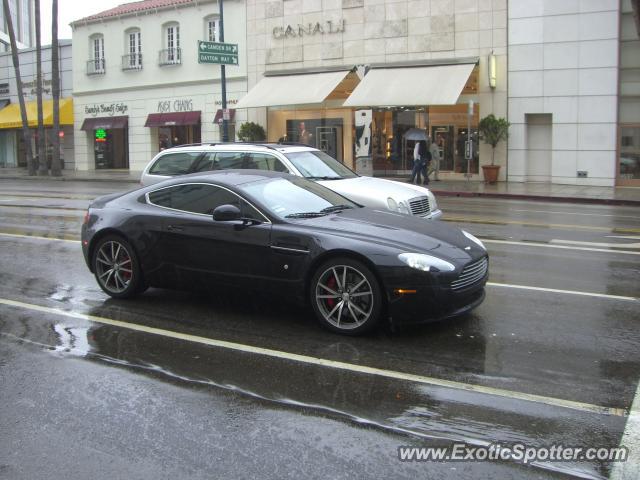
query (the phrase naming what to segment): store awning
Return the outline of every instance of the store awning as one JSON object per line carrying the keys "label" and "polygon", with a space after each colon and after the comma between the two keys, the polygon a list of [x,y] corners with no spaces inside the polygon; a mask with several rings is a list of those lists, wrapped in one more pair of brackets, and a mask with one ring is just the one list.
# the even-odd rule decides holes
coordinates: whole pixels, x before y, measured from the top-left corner
{"label": "store awning", "polygon": [[88,118],[84,120],[80,130],[87,131],[91,131],[101,129],[119,129],[126,128],[128,124],[128,116],[115,116],[111,117],[104,117]]}
{"label": "store awning", "polygon": [[200,123],[201,111],[189,111],[187,112],[180,112],[158,113],[149,114],[144,127],[184,126],[182,125],[196,125]]}
{"label": "store awning", "polygon": [[349,69],[339,71],[315,73],[271,76],[263,78],[237,103],[236,108],[262,107],[284,105],[314,104],[323,102],[342,81],[348,75]]}
{"label": "store awning", "polygon": [[468,64],[422,66],[418,67],[374,68],[367,73],[345,102],[343,106],[360,107],[409,106],[442,105],[455,105],[476,64]]}
{"label": "store awning", "polygon": [[[22,120],[19,103],[15,103],[7,106],[0,111],[0,129],[13,129],[22,128]],[[65,98],[59,100],[60,125],[73,125],[73,100],[69,98]],[[43,122],[45,126],[49,127],[53,125],[53,100],[43,100]],[[30,101],[25,104],[27,114],[28,124],[31,127],[37,127],[37,101]]]}
{"label": "store awning", "polygon": [[[214,121],[214,123],[222,123],[223,119],[223,111],[222,109],[218,109],[215,116]],[[229,109],[230,117],[229,122],[233,122],[235,117],[235,109]]]}

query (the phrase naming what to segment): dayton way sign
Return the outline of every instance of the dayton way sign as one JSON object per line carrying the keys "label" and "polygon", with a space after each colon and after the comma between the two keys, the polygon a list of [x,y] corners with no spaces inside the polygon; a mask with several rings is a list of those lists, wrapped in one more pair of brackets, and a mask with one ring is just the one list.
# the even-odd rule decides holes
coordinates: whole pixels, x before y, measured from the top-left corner
{"label": "dayton way sign", "polygon": [[234,44],[202,41],[198,41],[198,63],[203,64],[238,65],[238,45]]}

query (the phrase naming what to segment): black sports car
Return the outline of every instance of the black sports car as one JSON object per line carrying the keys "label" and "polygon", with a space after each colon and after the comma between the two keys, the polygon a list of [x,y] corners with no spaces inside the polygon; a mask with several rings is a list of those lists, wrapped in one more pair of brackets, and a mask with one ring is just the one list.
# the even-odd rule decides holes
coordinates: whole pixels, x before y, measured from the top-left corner
{"label": "black sports car", "polygon": [[82,245],[85,259],[101,288],[112,297],[125,298],[142,292],[148,287],[203,289],[215,294],[224,286],[250,291],[256,289],[309,302],[321,324],[337,333],[358,334],[370,330],[384,318],[413,323],[443,319],[468,312],[483,301],[488,269],[488,255],[482,243],[469,233],[436,221],[429,222],[399,213],[365,208],[314,182],[293,175],[253,170],[229,170],[223,172],[187,175],[127,193],[99,197],[89,207],[82,230]]}

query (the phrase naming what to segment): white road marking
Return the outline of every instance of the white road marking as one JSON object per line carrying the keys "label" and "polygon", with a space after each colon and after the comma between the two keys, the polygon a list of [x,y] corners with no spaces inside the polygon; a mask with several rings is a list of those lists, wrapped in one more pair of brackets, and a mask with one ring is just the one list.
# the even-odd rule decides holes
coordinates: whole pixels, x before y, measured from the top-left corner
{"label": "white road marking", "polygon": [[[630,243],[622,243],[592,242],[579,241],[558,239],[552,239],[549,243],[556,244],[575,245],[587,247],[606,248],[611,248],[615,249],[619,248],[634,249],[640,249],[640,242]],[[617,238],[631,240],[640,240],[640,236],[607,236],[607,238]]]}
{"label": "white road marking", "polygon": [[636,480],[640,478],[640,384],[639,382],[636,392],[629,414],[620,444],[628,449],[629,456],[626,462],[616,462],[612,469],[610,480]]}
{"label": "white road marking", "polygon": [[479,385],[436,378],[338,361],[243,344],[188,334],[76,312],[69,311],[0,298],[0,304],[12,307],[21,308],[48,314],[58,315],[151,334],[209,346],[312,365],[357,373],[451,389],[460,390],[499,397],[536,403],[590,413],[619,416],[627,416],[627,411],[623,408],[614,408],[569,400]]}
{"label": "white road marking", "polygon": [[569,250],[610,253],[634,255],[640,255],[640,252],[599,248],[582,247],[574,246],[551,244],[545,243],[527,242],[519,241],[497,240],[478,237],[484,243],[502,244],[507,245],[523,246],[543,248],[549,248]]}
{"label": "white road marking", "polygon": [[487,282],[487,286],[503,288],[509,288],[544,292],[592,297],[635,302],[640,302],[640,298],[634,297],[613,295],[598,293],[577,291],[557,289],[522,285],[508,284],[489,282]]}
{"label": "white road marking", "polygon": [[67,242],[76,244],[81,243],[80,240],[67,239],[63,238],[48,237],[35,235],[15,234],[8,233],[4,233],[0,232],[0,236],[19,238],[34,239],[40,240],[57,241]]}

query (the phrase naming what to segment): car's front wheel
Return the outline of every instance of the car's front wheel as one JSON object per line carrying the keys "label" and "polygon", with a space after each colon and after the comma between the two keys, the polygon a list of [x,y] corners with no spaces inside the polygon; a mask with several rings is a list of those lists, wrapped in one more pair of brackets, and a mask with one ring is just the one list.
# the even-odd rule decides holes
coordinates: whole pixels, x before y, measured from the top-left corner
{"label": "car's front wheel", "polygon": [[112,234],[101,239],[94,250],[93,259],[93,268],[96,279],[100,287],[109,295],[115,298],[129,298],[141,292],[144,288],[141,269],[137,256],[132,246],[124,238]]}
{"label": "car's front wheel", "polygon": [[336,258],[326,262],[319,267],[312,278],[310,292],[312,305],[318,321],[325,327],[335,332],[351,335],[361,334],[374,328],[380,320],[382,309],[382,294],[378,281],[372,272],[361,262],[348,258]]}

